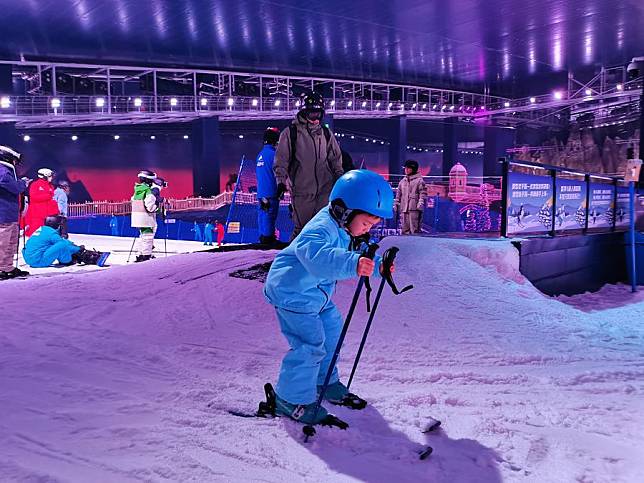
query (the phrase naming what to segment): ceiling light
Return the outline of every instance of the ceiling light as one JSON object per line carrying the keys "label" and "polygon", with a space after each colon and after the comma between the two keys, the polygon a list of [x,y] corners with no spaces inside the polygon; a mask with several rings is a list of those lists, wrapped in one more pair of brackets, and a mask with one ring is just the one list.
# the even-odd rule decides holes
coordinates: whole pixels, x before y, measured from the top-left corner
{"label": "ceiling light", "polygon": [[347,107],[352,107],[353,102],[351,101],[350,100],[347,104]]}
{"label": "ceiling light", "polygon": [[203,97],[200,101],[201,106],[206,106],[208,103],[208,99],[204,98]]}
{"label": "ceiling light", "polygon": [[238,139],[244,139],[244,135],[242,134],[241,133],[238,137],[240,138]]}
{"label": "ceiling light", "polygon": [[53,98],[51,101],[51,107],[54,108],[59,108],[61,104],[60,99],[56,98]]}
{"label": "ceiling light", "polygon": [[175,106],[179,103],[178,102],[177,98],[174,98],[174,97],[170,99],[170,102],[171,106]]}
{"label": "ceiling light", "polygon": [[120,135],[114,135],[114,140],[118,140],[120,139]]}
{"label": "ceiling light", "polygon": [[506,108],[510,107],[510,103],[511,102],[507,101],[505,102],[504,103],[504,107]]}
{"label": "ceiling light", "polygon": [[367,104],[365,100],[363,103],[362,101],[362,106],[363,108],[366,107],[366,103]]}
{"label": "ceiling light", "polygon": [[95,103],[96,107],[100,108],[104,107],[105,103],[105,99],[103,98],[97,98],[95,101]]}
{"label": "ceiling light", "polygon": [[155,135],[151,135],[150,138],[151,140],[155,140],[156,138],[156,136]]}
{"label": "ceiling light", "polygon": [[136,98],[135,97],[134,102],[135,107],[141,107],[142,103],[142,99],[140,98]]}
{"label": "ceiling light", "polygon": [[28,135],[24,135],[23,137],[23,141],[28,142],[30,141],[31,137]]}
{"label": "ceiling light", "polygon": [[536,103],[536,98],[534,97],[530,97],[529,100],[530,103],[532,104]]}
{"label": "ceiling light", "polygon": [[72,135],[71,138],[72,141],[74,141],[78,140],[78,136],[76,135]]}
{"label": "ceiling light", "polygon": [[258,101],[257,99],[253,99],[252,102],[252,106],[255,107],[258,105]]}
{"label": "ceiling light", "polygon": [[559,100],[561,100],[563,97],[563,93],[560,91],[554,91],[553,94],[554,99]]}
{"label": "ceiling light", "polygon": [[228,98],[227,102],[228,106],[233,106],[234,104],[234,99],[232,98]]}
{"label": "ceiling light", "polygon": [[185,140],[189,139],[189,136],[188,135],[183,135],[183,139],[187,139]]}
{"label": "ceiling light", "polygon": [[621,84],[617,84],[616,87],[617,91],[622,91],[623,89],[623,85]]}
{"label": "ceiling light", "polygon": [[587,96],[591,96],[592,94],[592,90],[590,89],[586,89],[585,91],[585,95]]}

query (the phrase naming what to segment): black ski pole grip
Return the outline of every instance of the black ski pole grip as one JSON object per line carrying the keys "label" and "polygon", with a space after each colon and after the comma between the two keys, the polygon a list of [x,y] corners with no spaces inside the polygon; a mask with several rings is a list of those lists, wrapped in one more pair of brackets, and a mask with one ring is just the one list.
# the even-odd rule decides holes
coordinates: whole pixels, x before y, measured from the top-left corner
{"label": "black ski pole grip", "polygon": [[[366,290],[365,294],[366,300],[367,312],[371,311],[371,302],[370,298],[372,290],[369,277],[365,277],[365,286]],[[379,247],[377,243],[368,244],[367,250],[363,253],[363,257],[373,260]]]}
{"label": "black ski pole grip", "polygon": [[401,291],[397,288],[393,280],[393,276],[391,272],[391,268],[399,250],[399,247],[391,247],[387,249],[383,255],[383,276],[392,290],[395,295],[399,295],[409,290],[413,289],[413,285],[405,286]]}

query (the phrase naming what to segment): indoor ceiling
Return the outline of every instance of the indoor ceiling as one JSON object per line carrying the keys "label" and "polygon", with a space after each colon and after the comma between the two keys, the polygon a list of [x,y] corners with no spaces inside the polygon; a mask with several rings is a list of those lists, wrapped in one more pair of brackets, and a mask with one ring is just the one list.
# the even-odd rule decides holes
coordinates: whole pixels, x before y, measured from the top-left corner
{"label": "indoor ceiling", "polygon": [[565,78],[566,70],[595,72],[601,65],[611,66],[628,62],[633,56],[644,55],[644,0],[327,0],[316,2],[291,0],[43,0],[3,0],[3,26],[0,36],[0,57],[7,60],[18,59],[58,60],[195,67],[296,74],[480,89],[486,83],[496,92],[516,90],[519,85],[538,84],[547,78]]}

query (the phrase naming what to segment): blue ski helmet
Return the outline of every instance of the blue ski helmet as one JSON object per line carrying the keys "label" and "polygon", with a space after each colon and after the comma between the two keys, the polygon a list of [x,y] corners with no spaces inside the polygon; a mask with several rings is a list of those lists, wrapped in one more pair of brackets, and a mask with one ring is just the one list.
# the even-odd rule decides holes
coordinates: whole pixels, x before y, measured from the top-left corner
{"label": "blue ski helmet", "polygon": [[377,173],[363,169],[358,170],[352,170],[346,173],[336,181],[330,196],[331,203],[334,208],[339,205],[340,200],[344,206],[340,206],[345,212],[342,217],[343,224],[349,221],[350,213],[356,210],[383,218],[392,218],[394,196],[392,188],[386,180]]}

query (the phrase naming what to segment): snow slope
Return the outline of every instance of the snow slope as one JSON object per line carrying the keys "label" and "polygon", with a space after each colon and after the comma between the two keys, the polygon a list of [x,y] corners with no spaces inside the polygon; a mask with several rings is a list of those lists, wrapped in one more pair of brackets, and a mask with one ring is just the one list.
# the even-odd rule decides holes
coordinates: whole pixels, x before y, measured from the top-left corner
{"label": "snow slope", "polygon": [[[396,275],[399,286],[412,282],[416,289],[397,297],[386,291],[352,388],[372,404],[361,413],[335,407],[332,411],[350,423],[349,431],[323,428],[305,445],[299,425],[290,421],[246,419],[228,415],[228,409],[253,411],[262,396],[262,383],[275,380],[286,344],[278,330],[273,310],[262,299],[260,282],[228,277],[229,272],[269,260],[273,252],[194,253],[100,271],[2,282],[0,288],[3,310],[0,349],[0,481],[196,481],[267,481],[598,482],[637,482],[644,472],[641,450],[644,417],[644,295],[630,294],[625,286],[607,287],[600,293],[553,300],[541,294],[518,274],[518,260],[509,242],[406,237],[385,239],[384,247],[394,244],[401,248]],[[340,372],[347,377],[367,317],[362,300],[343,351]],[[345,313],[356,282],[339,283],[336,301]],[[443,420],[444,429],[433,435],[420,433],[429,415]],[[435,448],[433,456],[420,462],[416,454],[426,443]]]}

